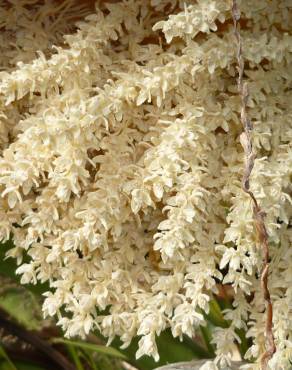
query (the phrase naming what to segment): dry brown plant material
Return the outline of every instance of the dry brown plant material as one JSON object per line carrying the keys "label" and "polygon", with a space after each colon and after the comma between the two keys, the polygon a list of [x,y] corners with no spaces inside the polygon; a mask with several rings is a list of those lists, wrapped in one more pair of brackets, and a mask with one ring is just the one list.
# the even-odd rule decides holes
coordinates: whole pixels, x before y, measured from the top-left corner
{"label": "dry brown plant material", "polygon": [[254,222],[257,240],[258,240],[263,252],[263,266],[261,276],[261,284],[266,307],[266,326],[265,331],[267,343],[266,344],[266,350],[261,359],[261,365],[263,370],[267,369],[267,364],[272,357],[276,350],[273,333],[273,308],[268,285],[269,263],[270,256],[269,255],[268,234],[266,228],[264,219],[266,214],[261,208],[258,202],[250,188],[250,176],[254,166],[255,154],[252,143],[252,124],[247,113],[248,88],[247,83],[243,81],[244,69],[244,62],[242,50],[242,43],[238,25],[240,18],[240,12],[236,0],[233,0],[232,13],[234,25],[234,31],[237,43],[238,81],[238,90],[241,97],[241,120],[244,130],[240,136],[240,141],[244,150],[245,156],[245,165],[242,183],[242,188],[250,197],[252,201]]}

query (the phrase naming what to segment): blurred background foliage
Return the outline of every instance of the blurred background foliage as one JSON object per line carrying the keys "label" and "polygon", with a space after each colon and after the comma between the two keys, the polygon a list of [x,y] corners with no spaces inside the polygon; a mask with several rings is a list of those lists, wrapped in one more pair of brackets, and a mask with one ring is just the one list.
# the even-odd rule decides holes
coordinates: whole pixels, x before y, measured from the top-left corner
{"label": "blurred background foliage", "polygon": [[[206,317],[207,325],[202,327],[196,338],[190,338],[184,337],[182,342],[178,339],[173,338],[169,330],[164,331],[157,340],[160,358],[157,363],[151,358],[145,356],[137,360],[135,354],[139,338],[135,339],[127,349],[121,351],[119,339],[115,339],[109,348],[105,345],[106,341],[97,333],[90,334],[86,341],[65,339],[62,332],[52,319],[48,320],[43,320],[41,308],[43,298],[42,294],[49,288],[46,284],[26,285],[20,285],[20,277],[15,274],[16,262],[11,259],[5,259],[5,252],[12,247],[12,242],[0,245],[0,370],[83,370],[150,370],[169,363],[214,357],[215,351],[211,341],[213,328],[220,327],[228,327],[228,323],[223,319],[222,309],[230,307],[230,301],[228,297],[220,296],[214,298],[210,305],[210,312]],[[248,346],[244,332],[239,332],[242,342],[239,351],[244,354]]]}

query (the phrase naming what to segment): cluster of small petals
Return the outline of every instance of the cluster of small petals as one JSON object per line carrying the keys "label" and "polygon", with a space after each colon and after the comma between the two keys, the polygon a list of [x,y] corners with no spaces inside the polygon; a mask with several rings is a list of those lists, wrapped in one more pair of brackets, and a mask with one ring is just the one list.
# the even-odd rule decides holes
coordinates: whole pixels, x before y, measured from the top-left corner
{"label": "cluster of small petals", "polygon": [[[234,293],[233,307],[224,313],[231,326],[215,330],[216,359],[207,369],[218,369],[228,364],[234,351],[238,329],[244,329],[253,342],[245,357],[259,359],[264,351],[264,309],[259,277],[262,258],[254,227],[251,203],[241,187],[244,159],[239,139],[242,129],[240,122],[241,103],[236,84],[236,49],[231,21],[230,0],[199,0],[195,2],[172,0],[133,0],[97,3],[95,8],[90,9],[73,0],[63,1],[65,5],[45,0],[34,7],[29,0],[11,1],[9,8],[0,0],[0,24],[6,36],[0,36],[1,65],[0,82],[0,241],[13,238],[14,246],[6,255],[16,259],[22,283],[49,282],[50,289],[45,294],[43,310],[45,316],[55,316],[68,337],[77,336],[86,337],[92,330],[99,330],[110,342],[118,335],[126,348],[135,336],[140,336],[137,358],[146,355],[159,359],[155,338],[168,327],[175,337],[194,336],[198,327],[205,324],[203,312],[208,313],[210,302],[218,292],[218,282],[230,285]],[[258,154],[250,181],[252,190],[266,214],[266,224],[271,246],[270,289],[275,309],[274,330],[277,352],[273,358],[272,369],[287,369],[292,351],[292,323],[292,299],[291,278],[292,254],[290,249],[292,204],[291,198],[292,138],[291,60],[292,40],[289,30],[289,0],[239,1],[244,20],[241,31],[249,90],[248,111],[254,126],[253,142]]]}
{"label": "cluster of small petals", "polygon": [[217,30],[216,19],[223,23],[225,20],[225,13],[229,8],[228,1],[224,0],[219,1],[217,0],[198,0],[196,4],[186,5],[183,11],[174,15],[170,15],[167,21],[161,21],[156,23],[154,30],[162,29],[168,43],[170,43],[174,37],[194,38],[199,32],[206,33]]}

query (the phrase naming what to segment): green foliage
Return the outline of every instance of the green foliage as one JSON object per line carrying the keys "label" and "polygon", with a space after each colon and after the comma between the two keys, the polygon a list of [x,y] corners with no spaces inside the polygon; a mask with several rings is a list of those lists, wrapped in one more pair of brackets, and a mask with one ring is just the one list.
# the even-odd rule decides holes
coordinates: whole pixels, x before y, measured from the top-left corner
{"label": "green foliage", "polygon": [[[44,368],[36,365],[29,362],[24,362],[15,360],[13,364],[14,368],[12,369],[21,370],[44,370]],[[3,363],[3,367],[0,363],[0,370],[12,370],[11,368],[7,367],[7,363]]]}
{"label": "green foliage", "polygon": [[[27,290],[21,287],[13,287],[5,290],[1,295],[0,307],[6,311],[9,315],[15,319],[29,330],[37,330],[42,327],[41,314],[41,307],[39,301],[34,294]],[[1,284],[3,282],[0,280]]]}
{"label": "green foliage", "polygon": [[[185,337],[181,343],[179,339],[173,337],[170,330],[165,330],[157,339],[157,345],[160,356],[159,362],[155,362],[152,357],[144,356],[136,361],[135,354],[137,350],[139,338],[135,338],[132,342],[130,346],[121,352],[126,354],[131,363],[136,367],[142,370],[151,370],[156,367],[171,363],[190,360],[200,358],[209,358],[211,354],[202,347],[193,341]],[[119,347],[121,343],[118,339],[115,339],[112,345],[117,348]]]}
{"label": "green foliage", "polygon": [[0,370],[17,370],[17,369],[12,362],[5,351],[3,347],[3,346],[0,345]]}
{"label": "green foliage", "polygon": [[57,343],[61,343],[65,345],[77,369],[78,370],[85,370],[84,365],[82,364],[86,363],[92,370],[100,370],[104,369],[111,370],[118,370],[120,363],[115,359],[117,358],[127,360],[126,356],[117,350],[111,347],[107,347],[102,345],[98,345],[91,343],[76,341],[65,340],[61,338],[54,338],[53,342]]}
{"label": "green foliage", "polygon": [[[20,280],[21,276],[15,274],[15,271],[17,267],[16,262],[14,259],[10,258],[6,258],[6,253],[9,249],[13,248],[13,244],[11,240],[3,244],[0,244],[0,276],[7,277],[9,278],[20,286]],[[38,284],[27,284],[26,283],[25,288],[38,296],[42,296],[40,295],[48,290],[48,283],[42,284],[38,282]],[[28,261],[28,257],[24,255],[24,262]]]}
{"label": "green foliage", "polygon": [[[157,343],[160,355],[160,360],[156,363],[152,358],[144,356],[136,361],[135,355],[138,345],[139,338],[135,338],[129,347],[125,349],[120,349],[121,343],[118,339],[115,339],[110,347],[104,345],[105,340],[98,335],[95,339],[101,344],[90,343],[85,341],[64,339],[62,336],[49,338],[48,343],[52,344],[54,348],[62,348],[62,351],[77,370],[123,370],[121,361],[125,361],[131,364],[139,370],[151,370],[157,367],[170,363],[195,359],[208,358],[212,357],[213,353],[206,343],[194,341],[185,337],[182,342],[178,339],[173,337],[170,330],[166,330],[157,339]],[[39,283],[35,285],[29,284],[24,286],[20,284],[19,276],[14,273],[17,267],[15,261],[11,259],[5,259],[5,253],[11,247],[11,243],[10,242],[0,246],[0,308],[8,314],[12,322],[16,322],[22,326],[24,330],[30,331],[33,330],[41,335],[44,327],[41,310],[42,293],[46,290],[45,286]],[[4,345],[0,349],[0,370],[43,370],[46,368],[35,364],[29,357],[24,361],[17,360],[8,356],[5,350]],[[222,320],[222,315],[218,307],[212,305],[210,315],[215,321]],[[203,329],[205,334],[211,329],[207,327]],[[46,325],[50,324],[54,326],[54,322],[48,323],[46,321]],[[46,357],[44,354],[44,362],[46,362]],[[203,335],[203,338],[208,338]]]}
{"label": "green foliage", "polygon": [[[201,328],[201,332],[195,340],[185,337],[182,342],[178,339],[173,337],[169,329],[165,331],[157,338],[157,343],[160,359],[157,363],[150,357],[144,356],[138,360],[134,357],[138,347],[139,338],[135,338],[127,349],[120,349],[121,342],[116,338],[110,347],[104,345],[105,341],[97,332],[96,341],[101,344],[91,343],[85,341],[65,339],[61,336],[49,338],[49,343],[63,349],[62,351],[77,370],[123,370],[121,361],[125,361],[131,364],[138,370],[151,370],[170,363],[214,357],[214,348],[211,342],[213,330],[217,327],[227,328],[229,324],[223,317],[222,310],[230,307],[230,302],[223,300],[212,299],[210,303],[210,309],[208,314],[204,313],[207,325]],[[42,293],[48,288],[44,285],[39,283],[35,285],[30,284],[20,285],[19,277],[14,273],[17,267],[15,261],[11,259],[5,259],[5,253],[12,246],[9,242],[0,247],[0,308],[6,312],[11,319],[19,323],[28,331],[33,330],[41,333],[44,326],[41,310]],[[0,370],[44,370],[45,368],[34,364],[29,358],[25,361],[20,361],[9,357],[6,352],[4,346],[0,346]],[[242,340],[239,350],[243,355],[248,348],[245,338],[245,332],[237,332]]]}
{"label": "green foliage", "polygon": [[78,348],[86,351],[90,351],[105,355],[112,357],[118,357],[116,358],[126,359],[127,357],[115,348],[109,347],[102,345],[100,345],[78,341],[69,340],[61,338],[55,338],[51,341],[54,343],[62,343],[67,345],[71,347],[72,348]]}
{"label": "green foliage", "polygon": [[[97,340],[102,344],[96,344],[78,340],[69,340],[62,337],[54,337],[49,340],[54,346],[62,346],[69,360],[77,370],[118,370],[122,369],[121,361],[126,361],[139,370],[150,370],[169,363],[214,357],[214,349],[211,343],[212,333],[215,327],[228,327],[229,323],[223,318],[222,310],[229,307],[228,302],[212,299],[209,313],[205,314],[207,325],[201,328],[200,336],[194,340],[184,337],[182,342],[178,339],[173,337],[169,329],[165,331],[157,338],[157,343],[160,359],[157,363],[150,357],[144,356],[138,360],[134,357],[137,350],[139,338],[135,338],[127,349],[120,349],[121,342],[116,338],[110,347],[103,345],[104,339],[98,335]],[[7,312],[11,318],[19,323],[27,330],[33,330],[41,332],[44,322],[41,317],[41,309],[42,293],[48,288],[41,284],[20,286],[19,276],[15,275],[16,265],[15,261],[11,259],[5,259],[5,253],[11,246],[10,242],[0,247],[0,308]],[[0,356],[1,354],[0,370],[43,370],[45,369],[30,362],[11,360],[2,346]],[[243,353],[247,350],[246,343],[243,342],[244,349],[240,348]],[[244,333],[240,333],[240,337],[244,338]]]}

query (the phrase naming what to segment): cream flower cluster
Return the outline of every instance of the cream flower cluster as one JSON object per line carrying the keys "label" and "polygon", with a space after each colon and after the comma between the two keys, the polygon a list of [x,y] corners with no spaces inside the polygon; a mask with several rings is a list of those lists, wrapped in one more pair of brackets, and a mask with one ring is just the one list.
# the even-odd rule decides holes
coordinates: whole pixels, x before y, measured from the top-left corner
{"label": "cream flower cluster", "polygon": [[[264,303],[259,278],[263,259],[255,234],[250,200],[240,187],[245,160],[239,138],[242,128],[240,121],[241,104],[236,85],[236,49],[229,0],[149,0],[97,1],[94,9],[90,4],[81,6],[74,0],[62,1],[1,0],[0,7],[1,42],[0,103],[0,238],[3,242],[12,236],[15,246],[7,254],[17,259],[23,283],[50,282],[43,307],[44,315],[56,316],[67,336],[85,336],[95,328],[111,340],[118,335],[126,347],[136,335],[141,336],[137,357],[146,354],[158,359],[155,337],[169,326],[176,337],[193,336],[199,326],[205,323],[203,312],[208,312],[210,299],[218,292],[218,283],[231,285],[235,291],[233,309],[225,313],[231,327],[216,330],[213,339],[217,349],[214,368],[224,366],[230,359],[234,341],[240,340],[234,330],[243,327],[254,342],[247,354],[248,359],[259,360],[265,349],[265,324]],[[292,38],[289,28],[292,23],[291,0],[246,0],[239,3],[242,13],[241,31],[249,92],[248,109],[254,126],[253,141],[258,153],[251,179],[251,187],[265,212],[272,258],[269,283],[274,307],[274,332],[277,350],[271,362],[271,369],[286,370],[292,357],[292,279],[291,221],[292,117]],[[249,369],[260,369],[256,361]],[[22,263],[24,255],[29,257],[29,263]]]}

